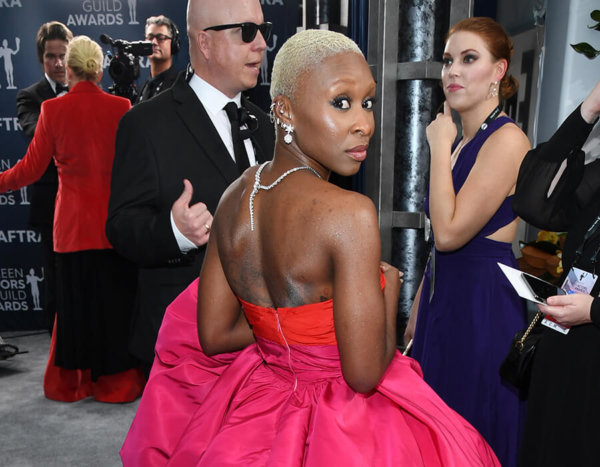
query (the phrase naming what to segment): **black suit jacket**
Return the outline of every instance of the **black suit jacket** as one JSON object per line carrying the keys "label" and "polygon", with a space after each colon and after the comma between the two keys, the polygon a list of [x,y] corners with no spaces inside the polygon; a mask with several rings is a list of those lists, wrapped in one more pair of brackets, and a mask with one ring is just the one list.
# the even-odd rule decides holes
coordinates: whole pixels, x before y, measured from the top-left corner
{"label": "black suit jacket", "polygon": [[[106,230],[109,241],[119,253],[139,265],[138,316],[134,325],[131,351],[144,361],[151,362],[154,354],[154,346],[166,307],[199,273],[205,250],[203,246],[185,255],[181,253],[171,228],[170,213],[173,203],[182,194],[184,177],[191,181],[194,191],[191,203],[204,202],[213,215],[223,191],[239,176],[236,166],[204,108],[182,73],[170,89],[134,107],[121,118],[116,139],[116,152],[112,174],[110,202]],[[256,106],[244,99],[244,105],[258,118],[259,126],[252,136],[257,161],[262,162],[272,158],[274,146],[274,130],[266,114]]]}
{"label": "black suit jacket", "polygon": [[[52,229],[55,201],[58,188],[58,180],[57,169],[54,163],[50,163],[41,178],[30,186],[29,195],[30,199],[29,224],[33,227],[39,228]],[[45,76],[39,82],[18,91],[16,103],[18,119],[25,135],[31,140],[34,134],[43,101],[57,96]]]}
{"label": "black suit jacket", "polygon": [[[148,99],[142,99],[143,93],[144,95],[145,88],[151,85],[150,83],[157,80],[160,84],[158,91],[153,89],[149,98],[151,98],[160,93],[170,88],[175,82],[179,73],[173,65],[171,67],[153,78],[151,77],[144,82],[140,88],[138,95],[136,99],[136,104]],[[154,88],[156,85],[155,86],[153,82]]]}

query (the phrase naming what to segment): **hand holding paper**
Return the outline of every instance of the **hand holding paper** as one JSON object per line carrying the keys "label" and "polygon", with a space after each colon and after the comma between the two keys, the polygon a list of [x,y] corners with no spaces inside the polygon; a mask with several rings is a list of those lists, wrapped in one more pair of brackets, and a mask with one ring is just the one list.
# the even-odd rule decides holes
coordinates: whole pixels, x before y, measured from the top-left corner
{"label": "hand holding paper", "polygon": [[563,326],[568,327],[591,322],[590,314],[591,304],[594,299],[591,295],[583,293],[573,293],[566,295],[553,297],[549,298],[546,305],[539,305],[539,309],[544,313],[553,317],[556,322]]}

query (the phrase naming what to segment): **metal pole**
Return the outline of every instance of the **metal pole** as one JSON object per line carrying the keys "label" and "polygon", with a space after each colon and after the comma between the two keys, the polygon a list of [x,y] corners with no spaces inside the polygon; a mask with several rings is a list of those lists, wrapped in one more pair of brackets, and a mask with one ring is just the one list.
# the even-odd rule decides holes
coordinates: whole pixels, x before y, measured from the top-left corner
{"label": "metal pole", "polygon": [[392,234],[392,263],[405,272],[399,307],[400,313],[399,322],[408,315],[421,280],[427,253],[427,245],[425,237],[425,216],[423,212],[423,205],[428,185],[429,153],[425,132],[443,98],[443,94],[439,84],[441,64],[434,61],[442,56],[443,40],[448,24],[448,2],[441,0],[404,0],[400,9],[398,37],[397,97],[394,167]]}

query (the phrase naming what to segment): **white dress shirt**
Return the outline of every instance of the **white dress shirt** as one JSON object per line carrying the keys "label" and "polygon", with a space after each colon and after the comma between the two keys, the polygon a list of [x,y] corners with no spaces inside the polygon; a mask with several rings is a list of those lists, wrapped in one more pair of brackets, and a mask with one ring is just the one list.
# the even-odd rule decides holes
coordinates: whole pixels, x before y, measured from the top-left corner
{"label": "white dress shirt", "polygon": [[[220,91],[202,79],[198,75],[194,74],[189,83],[205,109],[234,161],[235,161],[234,151],[231,132],[231,126],[230,121],[224,109],[225,105],[230,102],[235,102],[238,108],[241,106],[241,93],[239,93],[232,99],[229,98]],[[256,165],[256,159],[252,143],[250,139],[246,139],[244,142],[250,165],[251,166]]]}
{"label": "white dress shirt", "polygon": [[[239,108],[241,105],[241,93],[239,93],[232,99],[226,96],[220,91],[195,74],[194,74],[188,83],[200,101],[220,136],[232,159],[235,163],[235,158],[231,130],[231,123],[224,109],[225,105],[233,100]],[[172,211],[170,216],[172,228],[180,249],[183,254],[197,247],[179,231],[174,221]],[[256,158],[253,146],[251,141],[248,137],[244,142],[250,165],[251,166],[256,165]]]}
{"label": "white dress shirt", "polygon": [[[50,84],[53,91],[56,95],[56,82],[53,80],[45,73],[45,77],[46,79],[49,83]],[[57,97],[59,97],[66,94],[68,92],[66,91],[60,91],[62,92],[58,94]]]}

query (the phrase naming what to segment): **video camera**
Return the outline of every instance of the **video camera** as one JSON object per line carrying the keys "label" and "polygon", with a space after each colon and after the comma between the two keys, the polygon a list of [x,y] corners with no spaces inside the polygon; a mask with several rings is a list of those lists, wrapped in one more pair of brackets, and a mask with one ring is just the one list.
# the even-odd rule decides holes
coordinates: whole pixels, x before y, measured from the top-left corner
{"label": "video camera", "polygon": [[100,42],[111,45],[117,53],[109,52],[107,54],[111,57],[109,65],[109,73],[114,81],[112,86],[109,87],[109,92],[119,96],[129,98],[133,104],[138,93],[132,82],[140,76],[140,70],[139,57],[151,55],[153,51],[152,42],[148,41],[136,41],[130,42],[120,39],[114,40],[106,34],[100,34]]}

